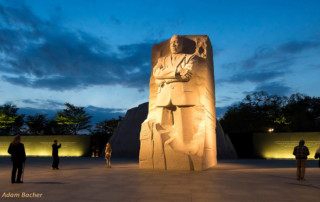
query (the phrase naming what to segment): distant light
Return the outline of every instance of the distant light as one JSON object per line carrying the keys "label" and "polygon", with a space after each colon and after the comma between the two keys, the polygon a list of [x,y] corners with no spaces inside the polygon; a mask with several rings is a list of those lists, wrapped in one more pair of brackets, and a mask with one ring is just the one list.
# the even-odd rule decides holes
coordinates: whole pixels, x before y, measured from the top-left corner
{"label": "distant light", "polygon": [[[61,149],[59,149],[59,156],[78,157],[86,155],[90,147],[90,136],[86,136],[80,135],[79,136],[73,135],[59,135],[53,136],[50,135],[46,136],[22,136],[22,142],[25,147],[25,151],[27,156],[31,156],[48,157],[52,156],[52,146],[53,140],[57,139],[62,145]],[[0,136],[0,156],[9,156],[8,149],[13,137],[11,136]]]}
{"label": "distant light", "polygon": [[[280,132],[275,132],[269,133],[267,127],[266,132],[262,133],[254,133],[253,138],[253,144],[254,150],[257,156],[268,159],[294,159],[293,151],[295,147],[299,142],[302,137],[303,137],[310,152],[310,156],[308,157],[313,157],[320,144],[320,132],[287,132],[289,133],[284,132],[278,133]],[[268,133],[270,135],[265,135]]]}
{"label": "distant light", "polygon": [[269,128],[268,131],[270,133],[274,131],[274,129],[273,128]]}

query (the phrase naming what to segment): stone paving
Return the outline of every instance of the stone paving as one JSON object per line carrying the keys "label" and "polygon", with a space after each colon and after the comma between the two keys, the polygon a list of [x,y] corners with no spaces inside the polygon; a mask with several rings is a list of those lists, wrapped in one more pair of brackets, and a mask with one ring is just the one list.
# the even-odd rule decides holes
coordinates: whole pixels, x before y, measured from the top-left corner
{"label": "stone paving", "polygon": [[[320,169],[315,161],[308,161],[308,167],[305,181],[297,181],[295,177],[295,160],[244,160],[220,161],[217,167],[201,172],[169,171],[163,171],[143,170],[139,169],[137,160],[128,160],[113,159],[112,169],[106,169],[103,158],[61,158],[60,170],[50,170],[51,158],[27,158],[23,184],[10,184],[10,178],[11,166],[9,157],[0,157],[0,201],[120,201],[192,201],[315,201],[320,201]],[[32,194],[39,197],[25,198],[25,194]],[[14,196],[20,195],[20,197],[5,198],[3,194]]]}

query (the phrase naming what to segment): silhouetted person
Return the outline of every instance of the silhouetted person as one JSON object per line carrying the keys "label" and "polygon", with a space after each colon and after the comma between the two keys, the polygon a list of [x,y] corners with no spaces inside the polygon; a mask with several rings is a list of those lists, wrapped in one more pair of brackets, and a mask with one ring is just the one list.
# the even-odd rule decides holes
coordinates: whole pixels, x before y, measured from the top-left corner
{"label": "silhouetted person", "polygon": [[300,140],[299,145],[294,148],[293,155],[295,155],[296,159],[297,169],[297,180],[304,180],[305,171],[306,165],[307,157],[309,154],[309,152],[308,147],[304,146],[305,142],[304,140]]}
{"label": "silhouetted person", "polygon": [[105,154],[106,164],[107,168],[111,168],[111,162],[110,162],[112,150],[110,143],[107,143],[106,145]]}
{"label": "silhouetted person", "polygon": [[[20,135],[16,135],[10,145],[8,149],[8,153],[11,155],[11,159],[13,164],[11,180],[12,183],[23,183],[23,180],[22,182],[21,177],[23,170],[23,164],[25,163],[26,157],[24,146],[20,141],[21,141]],[[17,175],[17,170],[18,170],[18,174]]]}
{"label": "silhouetted person", "polygon": [[61,144],[58,145],[57,142],[57,140],[54,140],[54,144],[52,146],[52,155],[53,159],[52,168],[55,169],[60,169],[58,168],[59,162],[58,149],[61,148]]}
{"label": "silhouetted person", "polygon": [[318,165],[319,169],[320,167],[320,147],[319,147],[316,152],[315,155],[315,159],[319,158]]}

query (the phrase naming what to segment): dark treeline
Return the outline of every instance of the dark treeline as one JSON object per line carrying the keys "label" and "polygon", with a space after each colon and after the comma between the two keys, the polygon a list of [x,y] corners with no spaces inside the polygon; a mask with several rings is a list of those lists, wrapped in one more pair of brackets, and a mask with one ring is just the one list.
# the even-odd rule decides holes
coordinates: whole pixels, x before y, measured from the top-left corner
{"label": "dark treeline", "polygon": [[77,107],[69,103],[65,103],[65,109],[58,111],[53,119],[48,119],[46,114],[39,114],[31,115],[19,114],[18,111],[19,110],[15,105],[7,104],[0,106],[0,135],[4,136],[7,135],[13,135],[17,134],[24,135],[77,135],[81,131],[85,131],[92,135],[100,135],[109,138],[113,133],[122,117],[120,117],[117,119],[105,120],[98,123],[93,127],[90,124],[92,116],[85,111],[84,107]]}
{"label": "dark treeline", "polygon": [[269,128],[273,128],[275,132],[301,132],[320,131],[320,126],[319,122],[320,116],[320,97],[312,97],[298,93],[296,94],[292,94],[290,97],[273,95],[269,95],[265,92],[256,92],[246,96],[239,104],[231,106],[220,120],[220,122],[225,132],[230,134],[239,133],[267,132]]}

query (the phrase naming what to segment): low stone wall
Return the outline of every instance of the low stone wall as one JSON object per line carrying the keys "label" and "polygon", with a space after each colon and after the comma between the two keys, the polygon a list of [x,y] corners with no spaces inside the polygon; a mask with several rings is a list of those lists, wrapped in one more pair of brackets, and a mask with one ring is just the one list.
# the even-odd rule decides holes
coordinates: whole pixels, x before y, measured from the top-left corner
{"label": "low stone wall", "polygon": [[[82,156],[89,156],[90,152],[90,136],[86,135],[61,135],[49,136],[43,135],[45,136],[21,136],[21,140],[25,147],[26,155],[29,156],[52,156],[52,145],[54,140],[58,140],[58,144],[62,145],[59,151],[59,156],[79,157]],[[0,156],[9,156],[7,151],[10,144],[14,137],[12,136],[0,136]]]}
{"label": "low stone wall", "polygon": [[320,132],[295,132],[293,133],[257,133],[253,134],[253,142],[254,150],[257,156],[261,158],[272,159],[291,159],[295,158],[292,153],[293,153],[294,147],[298,145],[300,140],[303,139],[305,140],[305,145],[309,148],[310,154],[308,158],[313,159],[315,154],[315,151],[319,148],[320,144]]}

